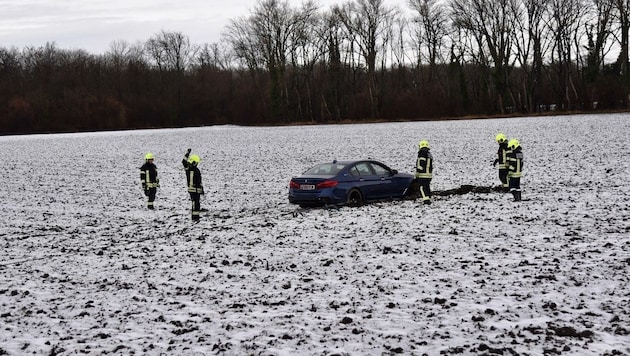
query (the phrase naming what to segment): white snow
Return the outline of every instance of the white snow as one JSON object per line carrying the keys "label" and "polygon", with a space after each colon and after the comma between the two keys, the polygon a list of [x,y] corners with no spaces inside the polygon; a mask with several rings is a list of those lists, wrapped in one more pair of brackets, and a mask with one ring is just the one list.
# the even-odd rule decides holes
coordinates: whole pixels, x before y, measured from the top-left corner
{"label": "white snow", "polygon": [[[0,137],[0,203],[2,207],[0,231],[0,354],[250,354],[254,355],[513,354],[630,354],[630,217],[628,199],[630,192],[630,114],[612,114],[487,120],[254,128],[227,126],[199,128]],[[418,140],[429,139],[436,164],[432,190],[441,191],[468,185],[491,188],[498,184],[497,172],[491,165],[497,148],[493,138],[499,130],[520,140],[524,151],[523,203],[513,203],[509,194],[494,193],[436,196],[431,207],[411,200],[374,203],[357,208],[301,209],[287,203],[288,180],[316,163],[336,159],[375,158],[401,171],[412,172]],[[201,206],[208,210],[199,224],[192,224],[181,159],[188,146],[202,158],[201,169],[207,193]],[[139,169],[145,152],[155,153],[161,183],[154,212],[147,210],[139,181]]]}

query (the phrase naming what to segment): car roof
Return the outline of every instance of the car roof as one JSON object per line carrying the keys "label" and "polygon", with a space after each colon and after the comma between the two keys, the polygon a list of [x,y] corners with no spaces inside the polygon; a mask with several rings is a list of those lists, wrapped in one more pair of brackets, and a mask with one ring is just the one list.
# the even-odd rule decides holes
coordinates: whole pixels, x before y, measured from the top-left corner
{"label": "car roof", "polygon": [[381,162],[371,159],[358,159],[354,160],[335,160],[331,162],[325,162],[321,164],[331,163],[335,163],[347,165],[356,163],[361,162],[374,162],[381,163]]}

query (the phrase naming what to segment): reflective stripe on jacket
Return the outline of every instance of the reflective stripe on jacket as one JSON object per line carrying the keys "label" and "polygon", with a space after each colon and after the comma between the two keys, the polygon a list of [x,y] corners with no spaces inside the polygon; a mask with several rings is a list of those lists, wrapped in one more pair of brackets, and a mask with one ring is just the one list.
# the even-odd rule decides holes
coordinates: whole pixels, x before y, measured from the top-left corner
{"label": "reflective stripe on jacket", "polygon": [[141,183],[145,189],[154,188],[159,187],[159,181],[158,176],[157,169],[155,165],[147,162],[140,168],[141,172],[140,173],[140,177]]}
{"label": "reflective stripe on jacket", "polygon": [[506,141],[503,143],[499,144],[499,148],[497,153],[498,169],[506,169],[508,168],[507,157],[510,151],[508,150]]}
{"label": "reflective stripe on jacket", "polygon": [[418,157],[416,163],[416,169],[415,178],[432,178],[433,162],[432,155],[428,148],[421,148],[418,153]]}
{"label": "reflective stripe on jacket", "polygon": [[191,164],[185,158],[181,161],[183,165],[186,170],[187,186],[187,191],[191,193],[195,193],[204,194],[202,183],[202,179],[200,170],[195,165]]}
{"label": "reflective stripe on jacket", "polygon": [[190,170],[188,176],[188,192],[195,193],[203,194],[204,192],[203,188],[201,185],[201,177],[200,173],[198,169],[194,170]]}
{"label": "reflective stripe on jacket", "polygon": [[522,176],[523,160],[523,154],[521,150],[521,147],[517,147],[516,149],[508,153],[508,177],[518,178]]}

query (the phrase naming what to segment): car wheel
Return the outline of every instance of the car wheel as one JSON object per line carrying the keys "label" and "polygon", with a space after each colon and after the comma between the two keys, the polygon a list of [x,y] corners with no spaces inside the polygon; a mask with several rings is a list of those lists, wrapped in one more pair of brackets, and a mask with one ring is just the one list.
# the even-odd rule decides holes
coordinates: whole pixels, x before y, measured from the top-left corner
{"label": "car wheel", "polygon": [[348,205],[353,206],[359,206],[363,204],[364,202],[363,194],[357,189],[352,189],[348,192],[347,197],[347,201]]}

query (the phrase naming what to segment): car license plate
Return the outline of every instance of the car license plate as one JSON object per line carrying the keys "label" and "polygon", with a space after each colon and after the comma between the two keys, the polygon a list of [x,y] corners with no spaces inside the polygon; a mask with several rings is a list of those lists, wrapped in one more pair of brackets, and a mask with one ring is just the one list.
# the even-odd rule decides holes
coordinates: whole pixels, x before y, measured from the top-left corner
{"label": "car license plate", "polygon": [[304,185],[300,185],[300,189],[303,190],[313,190],[315,189],[315,185],[307,184],[302,184]]}

